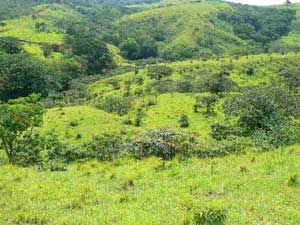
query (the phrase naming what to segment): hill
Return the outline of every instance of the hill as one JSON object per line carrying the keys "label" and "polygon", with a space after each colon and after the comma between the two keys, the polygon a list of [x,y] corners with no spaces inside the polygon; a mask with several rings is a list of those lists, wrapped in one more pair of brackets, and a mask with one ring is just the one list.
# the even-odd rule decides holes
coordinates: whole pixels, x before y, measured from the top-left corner
{"label": "hill", "polygon": [[[298,33],[299,29],[295,26],[297,17],[295,16],[297,7],[295,6],[287,8],[283,7],[274,8],[270,7],[257,7],[216,2],[205,2],[179,3],[173,2],[173,4],[159,7],[153,9],[145,7],[146,10],[126,16],[119,21],[113,37],[119,37],[119,46],[124,48],[126,53],[126,40],[134,37],[140,49],[131,49],[131,51],[136,51],[136,54],[131,53],[128,57],[134,59],[152,56],[153,57],[159,56],[163,58],[172,60],[190,58],[208,58],[214,56],[224,56],[250,54],[268,51],[274,51],[279,49],[270,48],[273,42],[290,33]],[[291,43],[290,51],[294,45]]]}
{"label": "hill", "polygon": [[[88,107],[75,106],[71,107],[50,109],[46,115],[43,129],[47,132],[55,128],[63,140],[78,143],[85,142],[92,139],[93,136],[105,133],[124,132],[129,135],[145,129],[164,126],[168,126],[174,129],[180,129],[179,118],[184,113],[188,115],[190,122],[190,127],[183,129],[199,133],[202,141],[210,139],[211,125],[220,122],[224,122],[224,116],[222,104],[228,93],[221,97],[216,105],[216,115],[207,117],[203,110],[199,113],[194,111],[193,107],[198,96],[210,95],[210,91],[201,86],[201,82],[212,78],[213,74],[225,73],[229,74],[228,78],[238,86],[238,90],[244,87],[277,82],[284,84],[289,79],[280,74],[280,71],[285,70],[292,69],[300,58],[300,54],[294,53],[290,53],[286,55],[278,54],[267,54],[242,57],[237,59],[225,58],[219,60],[197,61],[187,61],[164,64],[163,65],[174,69],[174,74],[159,81],[154,80],[149,77],[147,68],[142,68],[135,72],[131,72],[102,79],[90,85],[86,95]],[[140,126],[135,127],[134,122],[139,108],[143,109],[143,117]],[[75,127],[70,126],[71,122],[77,122]],[[82,138],[76,139],[78,134],[82,134]]]}
{"label": "hill", "polygon": [[267,7],[255,7],[219,1],[161,0],[45,0],[12,1],[2,0],[0,6],[0,59],[0,224],[33,225],[132,224],[231,225],[250,224],[300,224],[298,193],[300,185],[299,153],[300,139],[300,25],[300,6],[296,4]]}

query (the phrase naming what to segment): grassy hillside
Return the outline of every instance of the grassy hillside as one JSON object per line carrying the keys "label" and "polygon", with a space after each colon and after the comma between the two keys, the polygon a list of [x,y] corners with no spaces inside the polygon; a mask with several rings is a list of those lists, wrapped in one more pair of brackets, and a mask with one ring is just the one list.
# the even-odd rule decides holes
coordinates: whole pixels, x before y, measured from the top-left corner
{"label": "grassy hillside", "polygon": [[29,14],[18,18],[4,21],[5,25],[0,28],[0,37],[5,37],[10,36],[15,37],[24,42],[24,46],[26,50],[30,53],[39,57],[39,58],[43,58],[42,49],[43,44],[56,45],[62,45],[65,31],[61,25],[65,22],[73,20],[75,21],[80,19],[80,15],[72,10],[62,5],[56,4],[44,4],[42,5],[35,6]]}
{"label": "grassy hillside", "polygon": [[[157,47],[157,54],[161,57],[167,59],[176,60],[190,58],[208,58],[218,56],[241,55],[257,53],[261,53],[267,51],[298,51],[297,45],[292,41],[296,39],[299,29],[298,25],[299,15],[294,13],[299,9],[297,5],[286,7],[281,6],[276,8],[268,7],[257,7],[210,1],[211,2],[192,2],[182,3],[174,1],[170,1],[170,5],[166,0],[158,5],[147,5],[142,12],[134,13],[122,18],[116,28],[114,37],[120,37],[121,42],[129,38],[135,38],[142,50],[146,42],[149,49],[149,42],[152,49]],[[281,46],[285,45],[285,50],[269,47],[277,44],[272,43],[283,38],[283,40]],[[138,54],[140,58],[147,57],[147,54]],[[121,49],[125,45],[120,44]]]}
{"label": "grassy hillside", "polygon": [[[206,92],[202,93],[196,90],[185,91],[178,88],[180,83],[187,80],[195,85],[210,74],[216,74],[226,71],[229,73],[229,78],[237,84],[237,90],[245,86],[257,85],[266,83],[271,84],[274,82],[284,82],[285,78],[278,73],[287,67],[292,66],[300,59],[300,54],[294,53],[289,53],[288,55],[274,54],[268,54],[244,57],[238,59],[226,58],[218,60],[198,61],[187,61],[164,64],[174,69],[173,76],[163,79],[158,85],[150,79],[146,68],[140,69],[138,73],[131,72],[99,80],[89,86],[88,91],[89,100],[87,103],[90,107],[78,107],[50,109],[46,115],[43,130],[48,132],[52,129],[56,129],[64,140],[77,143],[81,143],[91,139],[93,136],[105,133],[123,132],[129,135],[150,127],[155,127],[168,126],[175,129],[180,129],[179,121],[181,114],[186,113],[190,120],[190,127],[184,129],[199,133],[202,141],[210,139],[211,125],[217,122],[224,122],[224,117],[222,104],[228,93],[220,98],[215,108],[216,115],[209,116],[205,115],[203,108],[198,114],[193,111],[193,106],[196,102],[195,97],[200,96],[211,95]],[[103,105],[105,98],[122,99],[126,102],[129,98],[130,105],[125,112],[121,116],[116,112],[109,109]],[[137,110],[142,107],[143,109],[143,117],[141,127],[136,127],[133,125],[126,125],[126,121],[135,121]],[[70,126],[71,121],[79,123],[75,127]],[[128,83],[130,83],[129,93],[131,97],[125,97],[128,91]],[[82,134],[82,138],[76,140],[76,134]],[[114,88],[113,83],[118,83],[118,89]],[[249,71],[253,71],[253,73],[249,74]],[[142,84],[137,81],[142,80]],[[107,110],[106,114],[103,110]]]}
{"label": "grassy hillside", "polygon": [[17,2],[6,0],[0,3],[0,13],[11,6],[16,7],[0,18],[0,225],[133,225],[201,225],[300,224],[299,204],[300,184],[300,64],[300,5],[268,7],[254,7],[220,1],[159,0],[64,0],[20,1],[21,12],[15,13]]}
{"label": "grassy hillside", "polygon": [[193,159],[184,161],[178,159],[168,162],[164,170],[160,169],[161,161],[153,158],[142,161],[123,160],[112,163],[103,163],[93,162],[70,165],[67,172],[56,172],[40,171],[35,168],[21,168],[9,165],[1,166],[0,210],[0,224],[40,224],[71,225],[88,224],[92,225],[107,224],[143,224],[147,225],[176,224],[192,224],[194,215],[207,208],[224,209],[228,217],[228,224],[234,225],[247,224],[300,224],[299,202],[296,196],[300,195],[298,184],[293,182],[294,178],[300,174],[299,165],[299,146],[261,154],[252,153],[242,156],[232,156],[210,160]]}

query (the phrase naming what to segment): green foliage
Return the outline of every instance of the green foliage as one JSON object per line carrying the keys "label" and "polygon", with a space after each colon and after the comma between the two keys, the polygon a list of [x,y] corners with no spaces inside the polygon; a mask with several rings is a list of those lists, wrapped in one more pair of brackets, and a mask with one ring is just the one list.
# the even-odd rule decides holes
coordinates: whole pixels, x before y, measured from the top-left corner
{"label": "green foliage", "polygon": [[121,44],[120,48],[122,52],[122,53],[126,58],[134,60],[134,59],[138,59],[139,57],[140,52],[140,48],[138,44],[134,38],[128,38]]}
{"label": "green foliage", "polygon": [[115,67],[115,63],[112,54],[108,48],[105,42],[103,42],[99,36],[97,36],[95,32],[92,32],[82,28],[85,31],[80,31],[80,32],[68,37],[67,41],[71,46],[73,53],[78,56],[87,61],[87,74],[98,74],[103,72],[103,71],[112,69]]}
{"label": "green foliage", "polygon": [[145,114],[144,113],[142,108],[138,108],[136,114],[134,122],[134,125],[138,127],[142,125],[142,120]]}
{"label": "green foliage", "polygon": [[300,178],[296,175],[294,175],[290,177],[288,182],[288,186],[292,187],[296,187],[300,184],[299,179]]}
{"label": "green foliage", "polygon": [[90,156],[90,157],[95,158],[102,161],[111,161],[116,158],[120,157],[121,154],[124,148],[122,137],[118,135],[105,133],[104,135],[94,137],[92,141],[86,144],[85,143],[85,147]]}
{"label": "green foliage", "polygon": [[220,141],[226,139],[231,136],[241,136],[241,131],[240,127],[231,125],[232,124],[224,123],[216,123],[211,125],[211,136],[216,140]]}
{"label": "green foliage", "polygon": [[58,85],[59,79],[56,75],[55,70],[48,65],[41,61],[31,57],[30,55],[24,54],[15,54],[11,55],[0,55],[0,99],[5,101],[11,98],[25,97],[33,93],[39,93],[43,95],[43,96],[47,96],[50,91],[57,89]]}
{"label": "green foliage", "polygon": [[242,154],[246,152],[246,149],[253,146],[253,142],[250,139],[236,136],[230,136],[225,139],[220,141],[214,142],[212,141],[211,143],[207,144],[203,143],[202,145],[198,145],[198,148],[196,152],[195,150],[195,155],[202,158],[208,158],[223,157],[232,154]]}
{"label": "green foliage", "polygon": [[0,40],[0,50],[5,52],[9,54],[17,54],[22,52],[23,50],[22,44],[17,38],[13,37],[1,37]]}
{"label": "green foliage", "polygon": [[208,96],[197,96],[196,98],[196,102],[193,107],[194,107],[194,112],[198,112],[199,108],[205,107],[206,111],[206,114],[209,115],[213,113],[214,113],[214,107],[217,102],[219,99],[220,98],[216,95],[212,95]]}
{"label": "green foliage", "polygon": [[179,121],[180,127],[182,128],[186,128],[190,126],[190,122],[188,116],[185,114],[181,114]]}
{"label": "green foliage", "polygon": [[[30,97],[15,99],[17,100],[11,100],[7,103],[0,104],[0,136],[2,143],[4,149],[11,164],[21,162],[27,164],[35,163],[38,161],[39,153],[42,149],[39,149],[40,140],[38,135],[34,135],[33,128],[41,125],[44,111],[41,105],[38,103],[39,97],[38,95],[31,95]],[[21,157],[21,161],[19,160]]]}
{"label": "green foliage", "polygon": [[4,20],[7,19],[24,15],[31,12],[32,11],[32,7],[38,4],[38,1],[34,0],[2,0],[0,4],[0,20]]}
{"label": "green foliage", "polygon": [[273,127],[283,123],[293,117],[298,119],[299,115],[298,110],[299,102],[299,95],[292,92],[290,92],[284,88],[273,86],[261,86],[245,88],[240,94],[234,95],[229,99],[225,103],[225,113],[240,117],[239,118],[238,124],[243,128],[245,133],[250,133],[257,130],[270,131]]}
{"label": "green foliage", "polygon": [[227,218],[227,212],[224,210],[219,210],[208,208],[199,213],[196,213],[194,216],[195,225],[222,225],[226,224]]}
{"label": "green foliage", "polygon": [[106,96],[102,98],[97,100],[97,101],[95,104],[96,107],[103,110],[107,112],[112,112],[116,113],[120,115],[124,115],[128,113],[131,108],[133,104],[133,100],[132,97],[111,96],[110,96]]}
{"label": "green foliage", "polygon": [[148,68],[148,74],[150,77],[152,79],[160,81],[161,80],[164,78],[171,76],[173,73],[173,69],[165,65],[153,65]]}
{"label": "green foliage", "polygon": [[62,165],[80,160],[86,159],[90,157],[90,155],[86,152],[84,148],[80,148],[73,145],[69,143],[64,143],[60,140],[55,132],[52,132],[44,136],[47,153],[47,158],[44,163],[49,164],[52,171],[54,171],[53,167],[60,167],[59,165],[63,164]]}
{"label": "green foliage", "polygon": [[44,22],[39,22],[35,24],[35,28],[37,31],[38,32],[47,32],[47,24]]}
{"label": "green foliage", "polygon": [[230,77],[223,73],[218,73],[220,74],[214,74],[203,76],[196,84],[196,85],[195,89],[200,92],[210,92],[214,94],[220,94],[220,93],[232,91],[236,86],[236,82],[232,81]]}
{"label": "green foliage", "polygon": [[252,42],[264,45],[281,37],[282,36],[287,35],[291,28],[292,22],[295,18],[296,11],[293,9],[266,8],[258,7],[254,7],[248,6],[246,11],[243,6],[236,5],[233,7],[237,10],[223,12],[219,14],[219,18],[223,20],[228,21],[233,27],[234,33],[243,39]]}
{"label": "green foliage", "polygon": [[161,158],[164,160],[169,160],[173,158],[178,154],[182,155],[187,156],[193,151],[197,142],[195,134],[188,132],[181,131],[177,131],[166,128],[160,128],[156,130],[149,130],[138,135],[134,137],[130,140],[129,149],[134,155],[136,157],[140,159],[145,158],[152,156],[156,156]]}

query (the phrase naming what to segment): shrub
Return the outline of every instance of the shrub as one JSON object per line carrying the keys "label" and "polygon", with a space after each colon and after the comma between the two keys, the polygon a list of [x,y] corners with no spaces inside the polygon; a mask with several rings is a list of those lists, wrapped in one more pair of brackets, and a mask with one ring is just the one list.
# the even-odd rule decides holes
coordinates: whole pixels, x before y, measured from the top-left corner
{"label": "shrub", "polygon": [[43,140],[34,131],[34,127],[37,127],[41,125],[44,112],[43,108],[39,102],[39,95],[31,95],[30,97],[11,100],[7,103],[0,104],[0,130],[1,146],[5,151],[10,163],[16,164],[20,162],[25,165],[37,163],[39,160],[39,153],[44,149],[40,146],[43,144]]}
{"label": "shrub", "polygon": [[194,219],[195,225],[223,225],[226,223],[227,219],[227,212],[224,210],[219,210],[208,208],[199,213],[195,213],[194,215]]}
{"label": "shrub", "polygon": [[209,143],[211,144],[207,145],[198,146],[197,150],[195,151],[195,155],[201,158],[206,158],[223,157],[230,154],[240,154],[245,152],[246,148],[254,146],[253,145],[253,143],[247,138],[234,136],[230,136],[225,140]]}
{"label": "shrub", "polygon": [[85,145],[85,146],[90,157],[95,158],[102,161],[110,161],[120,156],[124,148],[122,137],[118,135],[110,134],[105,133],[105,134],[93,138],[93,140],[86,144]]}
{"label": "shrub", "polygon": [[185,114],[181,114],[180,121],[179,119],[180,126],[181,128],[185,128],[189,127],[190,123],[188,116]]}
{"label": "shrub", "polygon": [[288,182],[288,186],[293,187],[298,186],[300,182],[299,183],[299,179],[298,175],[294,175],[290,177]]}
{"label": "shrub", "polygon": [[0,50],[1,50],[9,54],[17,54],[22,52],[23,50],[22,44],[17,38],[13,37],[1,37],[0,40]]}
{"label": "shrub", "polygon": [[158,80],[160,80],[166,77],[168,77],[172,75],[173,73],[173,69],[167,66],[163,65],[153,65],[148,68],[148,75],[149,75],[151,79]]}
{"label": "shrub", "polygon": [[138,108],[136,114],[135,120],[134,121],[134,125],[137,127],[141,126],[143,117],[144,117],[144,113],[142,108]]}
{"label": "shrub", "polygon": [[45,141],[43,137],[36,133],[32,134],[30,132],[26,132],[16,140],[15,144],[14,163],[21,166],[25,167],[34,165],[41,164],[43,159],[42,158],[41,154],[42,152],[45,148]]}
{"label": "shrub", "polygon": [[239,127],[228,124],[227,124],[216,123],[211,125],[211,136],[216,140],[220,141],[226,139],[231,136],[241,136],[241,130]]}
{"label": "shrub", "polygon": [[230,79],[230,77],[229,77],[224,74],[220,73],[221,74],[215,74],[203,76],[197,83],[196,81],[195,90],[195,91],[200,92],[210,92],[216,94],[220,94],[220,93],[232,91],[237,85],[235,82]]}
{"label": "shrub", "polygon": [[68,143],[63,143],[59,140],[57,135],[53,132],[46,135],[45,138],[46,143],[47,147],[46,147],[48,152],[47,155],[47,159],[49,162],[53,162],[58,161],[64,163],[70,163],[79,160],[85,159],[90,157],[88,153],[83,149],[78,147],[73,146]]}
{"label": "shrub", "polygon": [[178,154],[181,154],[187,156],[192,152],[195,147],[197,143],[196,134],[188,132],[180,131],[175,131],[168,128],[160,128],[156,130],[149,130],[138,135],[134,137],[130,140],[128,148],[133,153],[135,157],[140,159],[152,156],[160,157],[164,160],[169,160],[173,158]]}
{"label": "shrub", "polygon": [[294,117],[295,118],[299,118],[299,103],[300,99],[299,96],[291,92],[284,88],[276,86],[270,86],[262,85],[255,87],[249,87],[243,90],[240,94],[234,95],[230,98],[226,100],[224,104],[225,114],[232,116],[236,116],[239,118],[238,123],[240,127],[244,129],[244,133],[249,135],[255,131],[259,131],[262,130],[266,132],[270,131],[273,127],[280,126],[280,124],[288,123],[290,118]]}
{"label": "shrub", "polygon": [[111,85],[113,86],[114,90],[119,90],[121,88],[120,83],[120,79],[116,78],[111,78],[107,80],[106,83],[106,84]]}
{"label": "shrub", "polygon": [[113,96],[107,96],[102,98],[98,100],[95,104],[96,107],[107,112],[113,112],[117,113],[121,116],[122,116],[128,113],[128,112],[131,108],[133,104],[133,98],[131,97],[125,97],[117,96],[111,95]]}
{"label": "shrub", "polygon": [[198,112],[199,108],[205,107],[206,109],[206,114],[208,115],[213,113],[214,111],[214,107],[217,102],[219,99],[220,98],[216,95],[211,95],[209,96],[198,96],[196,99],[196,103],[194,105],[194,112]]}

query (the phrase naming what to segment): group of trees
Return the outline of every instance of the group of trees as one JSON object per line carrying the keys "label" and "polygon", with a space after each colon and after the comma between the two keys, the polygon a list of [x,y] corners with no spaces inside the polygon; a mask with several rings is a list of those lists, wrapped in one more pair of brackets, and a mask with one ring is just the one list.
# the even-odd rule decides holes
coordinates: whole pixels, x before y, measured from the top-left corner
{"label": "group of trees", "polygon": [[287,9],[267,8],[247,6],[247,11],[242,5],[234,5],[236,10],[232,11],[224,11],[219,14],[219,18],[232,24],[233,28],[235,34],[244,40],[246,40],[259,46],[263,46],[267,47],[267,43],[268,44],[274,41],[287,34],[291,30],[292,22],[295,18],[296,12],[294,9]]}

